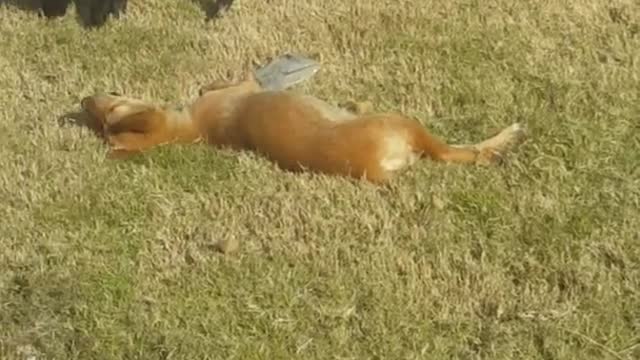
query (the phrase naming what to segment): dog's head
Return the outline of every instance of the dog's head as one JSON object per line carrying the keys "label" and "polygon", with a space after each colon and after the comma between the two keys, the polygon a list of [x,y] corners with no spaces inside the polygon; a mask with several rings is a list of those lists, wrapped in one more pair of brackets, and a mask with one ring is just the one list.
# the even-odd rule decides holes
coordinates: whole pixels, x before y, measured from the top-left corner
{"label": "dog's head", "polygon": [[198,130],[193,124],[189,113],[182,110],[172,110],[141,100],[110,93],[111,94],[98,94],[86,97],[81,100],[81,106],[88,115],[101,125],[101,132],[102,136],[114,151],[141,151],[159,145],[171,143],[189,143],[199,141],[200,137]]}
{"label": "dog's head", "polygon": [[105,128],[108,128],[116,124],[121,122],[125,119],[134,117],[138,118],[143,117],[152,117],[161,110],[156,106],[141,100],[131,98],[120,95],[116,93],[110,93],[108,94],[97,94],[83,98],[81,101],[81,108],[85,111]]}

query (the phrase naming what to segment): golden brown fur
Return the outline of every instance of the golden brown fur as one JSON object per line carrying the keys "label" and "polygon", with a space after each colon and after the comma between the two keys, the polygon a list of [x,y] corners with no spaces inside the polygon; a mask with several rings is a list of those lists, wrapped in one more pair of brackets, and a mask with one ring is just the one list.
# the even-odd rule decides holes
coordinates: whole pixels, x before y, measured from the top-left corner
{"label": "golden brown fur", "polygon": [[305,170],[364,179],[376,183],[384,183],[395,173],[407,167],[419,158],[427,157],[439,161],[472,164],[476,163],[488,164],[498,160],[523,136],[523,129],[518,123],[507,127],[496,136],[474,145],[449,145],[433,136],[418,122],[400,114],[369,112],[358,104],[343,108],[333,106],[315,97],[283,91],[263,91],[253,77],[237,83],[216,82],[202,89],[200,95],[188,109],[180,111],[157,107],[142,101],[114,95],[96,95],[83,99],[82,106],[102,124],[104,137],[111,146],[113,155],[123,155],[143,151],[155,146],[171,143],[187,143],[203,141],[213,146],[254,151],[263,155],[284,169],[296,171]]}

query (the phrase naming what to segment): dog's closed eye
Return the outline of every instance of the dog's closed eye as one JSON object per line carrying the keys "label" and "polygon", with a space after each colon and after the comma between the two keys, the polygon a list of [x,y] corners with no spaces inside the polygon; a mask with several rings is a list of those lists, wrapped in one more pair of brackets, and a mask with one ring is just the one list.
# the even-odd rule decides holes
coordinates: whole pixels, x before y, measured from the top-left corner
{"label": "dog's closed eye", "polygon": [[116,92],[110,92],[107,94],[114,96],[122,96],[120,93]]}

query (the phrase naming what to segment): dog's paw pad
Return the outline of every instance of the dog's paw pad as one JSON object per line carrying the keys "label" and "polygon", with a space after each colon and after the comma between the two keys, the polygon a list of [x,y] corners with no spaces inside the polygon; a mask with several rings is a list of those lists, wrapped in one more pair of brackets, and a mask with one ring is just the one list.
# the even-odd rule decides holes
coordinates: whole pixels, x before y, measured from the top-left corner
{"label": "dog's paw pad", "polygon": [[509,151],[521,143],[526,138],[526,130],[525,126],[519,123],[515,123],[500,132],[494,139],[490,145],[480,150],[480,151],[494,154],[491,158],[500,159]]}
{"label": "dog's paw pad", "polygon": [[515,145],[520,142],[526,137],[527,129],[523,124],[519,123],[515,123],[502,131],[505,135],[505,143],[508,145]]}
{"label": "dog's paw pad", "polygon": [[503,163],[507,153],[523,141],[526,136],[526,127],[520,123],[515,123],[504,129],[497,135],[489,141],[477,148],[479,153],[476,159],[476,164],[483,165],[498,164]]}
{"label": "dog's paw pad", "polygon": [[373,111],[373,104],[369,101],[347,101],[339,105],[341,107],[354,114],[359,115],[371,112]]}
{"label": "dog's paw pad", "polygon": [[485,149],[481,149],[478,154],[475,161],[476,165],[487,165],[498,164],[502,162],[503,158],[503,152],[497,149],[491,148],[487,148]]}

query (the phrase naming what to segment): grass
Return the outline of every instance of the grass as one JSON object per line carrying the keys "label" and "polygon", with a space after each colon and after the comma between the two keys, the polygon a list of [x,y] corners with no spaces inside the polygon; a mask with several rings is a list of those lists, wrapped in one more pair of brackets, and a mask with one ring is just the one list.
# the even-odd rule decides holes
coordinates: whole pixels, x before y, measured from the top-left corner
{"label": "grass", "polygon": [[[477,1],[473,0],[328,0],[284,1],[239,0],[222,19],[207,24],[198,3],[185,0],[133,0],[127,17],[92,32],[81,28],[73,14],[51,22],[14,7],[0,7],[0,303],[0,359],[639,359],[640,347],[640,5],[630,0]],[[194,97],[200,85],[231,72],[237,74],[286,51],[302,52],[322,61],[322,71],[297,89],[337,102],[347,99],[370,100],[381,110],[398,110],[417,117],[436,134],[455,142],[470,142],[484,137],[517,120],[527,124],[530,139],[500,167],[480,168],[420,163],[383,190],[338,178],[284,173],[257,156],[190,146],[159,149],[133,161],[106,161],[104,146],[87,130],[57,121],[62,114],[78,109],[80,98],[96,91],[114,91],[159,102],[184,104]],[[218,241],[239,241],[239,251],[224,255],[215,250]]]}

